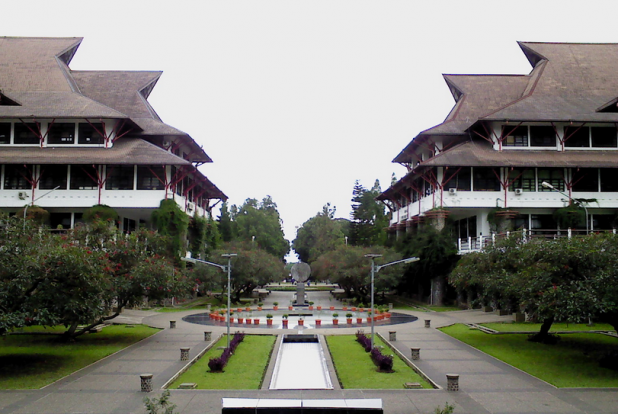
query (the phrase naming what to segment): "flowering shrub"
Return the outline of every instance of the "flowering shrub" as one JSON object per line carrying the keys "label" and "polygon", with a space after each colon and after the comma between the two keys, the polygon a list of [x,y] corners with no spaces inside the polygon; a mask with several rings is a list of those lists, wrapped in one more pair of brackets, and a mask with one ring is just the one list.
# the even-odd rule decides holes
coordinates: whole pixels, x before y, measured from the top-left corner
{"label": "flowering shrub", "polygon": [[226,348],[222,353],[220,357],[214,357],[209,360],[208,365],[211,372],[222,372],[227,363],[229,359],[233,354],[239,343],[243,341],[245,334],[236,332],[230,342],[229,348]]}
{"label": "flowering shrub", "polygon": [[393,355],[383,355],[379,348],[375,347],[371,348],[371,342],[370,338],[364,335],[363,331],[359,330],[356,334],[357,342],[359,342],[366,352],[370,352],[371,359],[381,372],[392,372],[393,364]]}

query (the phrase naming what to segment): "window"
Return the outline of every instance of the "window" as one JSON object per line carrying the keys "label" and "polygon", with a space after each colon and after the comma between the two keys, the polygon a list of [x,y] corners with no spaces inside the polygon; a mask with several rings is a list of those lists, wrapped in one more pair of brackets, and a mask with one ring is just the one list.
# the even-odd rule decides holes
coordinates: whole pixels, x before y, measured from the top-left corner
{"label": "window", "polygon": [[564,182],[564,173],[563,169],[552,168],[554,169],[537,169],[537,191],[555,191],[542,185],[543,182],[547,182],[553,186],[555,190],[564,191],[565,187]]}
{"label": "window", "polygon": [[49,145],[66,144],[74,144],[75,130],[75,123],[55,123],[50,125],[48,131],[47,142]]}
{"label": "window", "polygon": [[58,228],[69,229],[71,228],[71,213],[50,213],[49,220],[51,229],[58,229]]}
{"label": "window", "polygon": [[116,165],[111,165],[107,167],[107,171],[106,190],[134,190],[134,166]]}
{"label": "window", "polygon": [[598,169],[594,168],[590,169],[576,169],[572,170],[572,184],[573,182],[572,190],[575,192],[598,192],[599,190]]}
{"label": "window", "polygon": [[530,126],[530,146],[535,147],[556,147],[556,134],[554,128],[551,126]]}
{"label": "window", "polygon": [[24,166],[20,165],[4,165],[4,189],[31,189],[32,187],[30,183],[32,176],[30,169]]}
{"label": "window", "polygon": [[527,192],[532,192],[536,191],[535,182],[535,168],[521,170],[523,169],[516,169],[508,170],[508,180],[513,183],[509,187],[509,191],[515,191],[515,189],[521,189]]}
{"label": "window", "polygon": [[123,231],[126,233],[130,233],[136,230],[137,226],[137,224],[136,220],[131,219],[127,218],[123,218]]}
{"label": "window", "polygon": [[70,170],[70,189],[75,190],[90,190],[98,188],[97,181],[98,176],[96,167],[87,165],[71,165]]}
{"label": "window", "polygon": [[591,137],[592,147],[599,148],[617,148],[617,131],[615,127],[591,127]]}
{"label": "window", "polygon": [[473,191],[500,191],[500,183],[498,178],[494,172],[492,168],[478,167],[473,167]]}
{"label": "window", "polygon": [[0,123],[0,144],[10,144],[11,123]]}
{"label": "window", "polygon": [[15,129],[14,144],[40,144],[41,142],[38,134],[33,131],[39,131],[38,125],[31,123],[15,123]]}
{"label": "window", "polygon": [[554,220],[552,215],[544,215],[538,214],[540,215],[531,215],[531,228],[534,234],[546,234],[544,233],[552,234],[557,227],[557,225]]}
{"label": "window", "polygon": [[68,180],[68,171],[66,165],[41,165],[40,170],[41,176],[39,182],[39,189],[53,189],[57,187],[61,187],[58,189],[66,189]]}
{"label": "window", "polygon": [[104,136],[100,134],[104,132],[103,123],[79,123],[78,136],[78,144],[104,144],[105,140]]}
{"label": "window", "polygon": [[618,181],[616,178],[618,173],[618,169],[604,168],[600,169],[601,191],[604,192],[618,192]]}
{"label": "window", "polygon": [[164,167],[160,166],[154,166],[150,167],[146,166],[137,166],[137,190],[162,190],[165,188],[164,183],[159,180],[165,180],[165,171]]}
{"label": "window", "polygon": [[528,147],[528,126],[522,126],[516,127],[508,125],[502,125],[502,138],[506,137],[503,142],[503,146],[509,146]]}
{"label": "window", "polygon": [[446,186],[447,189],[454,188],[461,191],[471,191],[471,167],[463,167],[451,178],[451,175],[455,172],[452,170],[457,171],[456,167],[445,171],[446,178],[450,179]]}
{"label": "window", "polygon": [[589,127],[566,127],[564,131],[565,147],[575,148],[582,147],[590,147],[589,138]]}

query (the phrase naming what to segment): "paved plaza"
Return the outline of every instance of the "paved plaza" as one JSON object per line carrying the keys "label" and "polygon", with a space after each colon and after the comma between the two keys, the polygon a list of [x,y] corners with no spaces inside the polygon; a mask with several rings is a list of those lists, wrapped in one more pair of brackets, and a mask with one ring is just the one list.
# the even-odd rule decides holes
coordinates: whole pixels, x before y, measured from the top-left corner
{"label": "paved plaza", "polygon": [[[421,347],[421,359],[414,363],[442,388],[434,390],[259,390],[233,391],[207,390],[171,390],[171,400],[182,414],[212,414],[221,412],[221,398],[355,399],[362,398],[382,398],[386,414],[434,413],[435,408],[448,402],[456,406],[455,413],[618,413],[618,389],[558,389],[478,351],[442,333],[435,328],[459,322],[473,323],[511,320],[513,316],[500,316],[479,311],[443,312],[405,312],[419,317],[417,321],[399,325],[376,327],[376,331],[388,338],[390,331],[396,331],[395,347],[409,357],[411,347]],[[158,397],[162,392],[161,387],[187,363],[180,361],[180,347],[190,347],[191,358],[210,344],[204,340],[204,330],[212,331],[213,340],[226,331],[225,327],[192,324],[182,321],[182,317],[197,312],[167,313],[128,311],[118,318],[118,322],[141,323],[165,329],[155,335],[40,390],[0,391],[0,414],[91,413],[146,413],[142,400],[145,396]],[[264,302],[264,308],[272,307],[273,302],[288,303],[292,294],[288,292],[273,292]],[[316,305],[331,306],[337,303],[328,293],[310,293],[310,298]],[[140,374],[153,373],[153,393],[140,392]],[[446,391],[448,373],[460,374],[459,392]],[[310,333],[339,334],[354,334],[357,328],[338,329],[312,329]],[[257,333],[284,332],[280,330],[247,327],[246,332]],[[431,319],[431,328],[425,328],[424,319]],[[176,329],[169,329],[171,320],[176,320]]]}

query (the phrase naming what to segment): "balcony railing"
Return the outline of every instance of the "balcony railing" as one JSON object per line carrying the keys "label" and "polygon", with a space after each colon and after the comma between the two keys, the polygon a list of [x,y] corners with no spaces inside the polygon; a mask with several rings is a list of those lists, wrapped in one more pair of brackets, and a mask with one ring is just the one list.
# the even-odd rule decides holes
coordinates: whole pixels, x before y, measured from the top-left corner
{"label": "balcony railing", "polygon": [[[565,230],[553,229],[536,229],[530,230],[524,229],[520,231],[500,233],[494,233],[490,236],[485,236],[462,238],[458,239],[458,254],[463,254],[480,251],[485,247],[493,244],[502,239],[510,237],[520,237],[525,241],[542,238],[549,239],[555,239],[565,237],[572,238],[570,237],[586,234],[586,230],[578,229],[569,229]],[[611,232],[616,235],[616,229],[610,230],[594,230],[595,233],[604,232]]]}

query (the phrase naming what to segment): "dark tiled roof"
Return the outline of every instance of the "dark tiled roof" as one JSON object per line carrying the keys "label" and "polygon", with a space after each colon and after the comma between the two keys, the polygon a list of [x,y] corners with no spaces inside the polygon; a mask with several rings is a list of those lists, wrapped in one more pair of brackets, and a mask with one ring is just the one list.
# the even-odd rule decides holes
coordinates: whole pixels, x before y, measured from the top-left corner
{"label": "dark tiled roof", "polygon": [[591,168],[602,167],[615,168],[618,164],[618,150],[567,150],[563,151],[508,149],[501,151],[494,150],[489,143],[482,141],[468,141],[442,153],[418,165],[423,167],[450,166],[457,167],[461,166],[480,167],[538,167]]}
{"label": "dark tiled roof", "polygon": [[410,153],[416,149],[416,143],[435,135],[464,135],[469,128],[480,120],[500,120],[536,122],[558,121],[591,122],[618,122],[618,114],[598,110],[618,98],[618,76],[614,76],[618,63],[618,44],[588,44],[519,42],[520,46],[534,68],[529,75],[445,75],[445,79],[457,102],[445,122],[420,133],[392,162],[413,162]]}
{"label": "dark tiled roof", "polygon": [[166,165],[191,166],[190,162],[179,157],[141,139],[129,138],[121,138],[115,142],[112,148],[98,148],[74,146],[65,146],[41,148],[37,146],[26,147],[8,146],[2,146],[0,152],[0,164],[119,164],[142,165]]}

